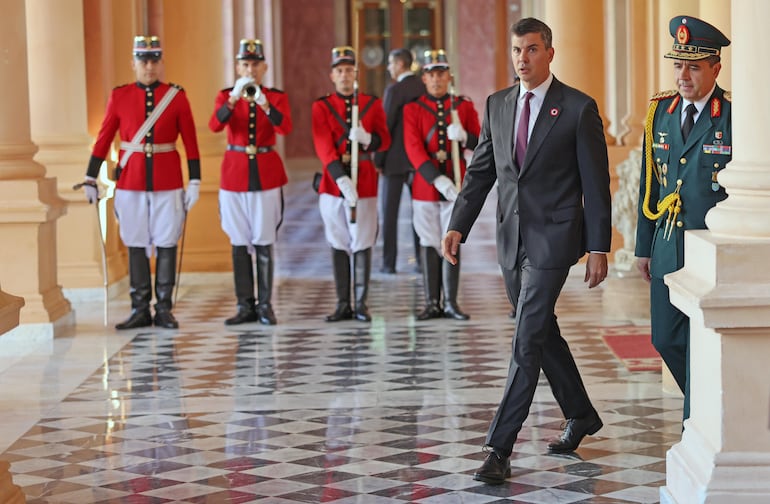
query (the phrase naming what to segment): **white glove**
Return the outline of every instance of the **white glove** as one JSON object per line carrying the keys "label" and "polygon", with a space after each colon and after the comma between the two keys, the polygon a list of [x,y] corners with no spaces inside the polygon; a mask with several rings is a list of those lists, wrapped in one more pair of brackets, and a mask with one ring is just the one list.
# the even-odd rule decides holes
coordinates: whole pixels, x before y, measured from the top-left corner
{"label": "white glove", "polygon": [[433,184],[436,189],[442,194],[447,201],[453,202],[457,199],[458,193],[454,183],[451,179],[444,175],[440,175],[434,180]]}
{"label": "white glove", "polygon": [[194,179],[189,181],[187,188],[184,195],[184,209],[188,213],[198,200],[199,198],[200,180]]}
{"label": "white glove", "polygon": [[259,86],[257,86],[257,92],[255,96],[255,101],[258,106],[263,107],[267,103],[267,99],[265,95]]}
{"label": "white glove", "polygon": [[467,132],[463,129],[462,125],[455,123],[451,123],[447,128],[447,136],[450,141],[458,141],[463,144],[465,144],[467,140]]}
{"label": "white glove", "polygon": [[360,144],[366,147],[371,143],[372,135],[359,125],[355,127],[351,128],[349,135],[349,140],[358,142]]}
{"label": "white glove", "polygon": [[344,198],[348,205],[352,207],[356,205],[358,198],[358,194],[356,189],[353,185],[351,178],[346,175],[340,177],[335,180]]}
{"label": "white glove", "polygon": [[244,88],[249,84],[254,83],[254,78],[247,76],[245,77],[241,77],[237,79],[229,95],[232,97],[241,98]]}
{"label": "white glove", "polygon": [[[91,204],[98,202],[98,188],[96,185],[96,179],[90,176],[86,176],[83,187],[87,201]],[[89,184],[93,183],[94,185]]]}

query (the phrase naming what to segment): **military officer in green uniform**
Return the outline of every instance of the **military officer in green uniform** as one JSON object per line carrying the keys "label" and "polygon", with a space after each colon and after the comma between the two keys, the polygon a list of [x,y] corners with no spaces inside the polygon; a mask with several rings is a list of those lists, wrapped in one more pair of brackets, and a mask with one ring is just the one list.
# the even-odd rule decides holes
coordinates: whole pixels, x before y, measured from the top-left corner
{"label": "military officer in green uniform", "polygon": [[669,291],[663,280],[663,276],[684,266],[684,233],[688,230],[705,229],[705,216],[708,210],[726,197],[726,193],[717,180],[717,175],[731,159],[732,149],[730,93],[718,87],[716,81],[721,69],[720,56],[721,48],[730,44],[730,40],[715,27],[701,20],[688,16],[676,16],[670,22],[670,32],[674,39],[673,48],[663,57],[672,59],[677,89],[659,93],[652,98],[645,125],[636,248],[638,267],[644,278],[650,282],[652,342],[684,393],[684,418],[689,418],[689,318],[670,303]]}

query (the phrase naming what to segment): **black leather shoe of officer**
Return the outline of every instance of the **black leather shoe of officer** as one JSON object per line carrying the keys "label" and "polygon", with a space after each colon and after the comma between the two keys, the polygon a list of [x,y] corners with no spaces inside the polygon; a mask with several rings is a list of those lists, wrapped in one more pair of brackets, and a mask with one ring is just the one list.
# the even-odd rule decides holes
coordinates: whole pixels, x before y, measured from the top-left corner
{"label": "black leather shoe of officer", "polygon": [[152,325],[152,318],[149,310],[133,310],[129,318],[115,326],[116,330],[121,330],[138,328],[150,326]]}
{"label": "black leather shoe of officer", "polygon": [[354,316],[358,320],[364,322],[371,322],[371,317],[367,306],[363,303],[356,306]]}
{"label": "black leather shoe of officer", "polygon": [[336,309],[334,313],[326,316],[325,320],[328,322],[336,322],[342,320],[351,320],[353,317],[353,312],[349,304],[345,303],[338,303]]}
{"label": "black leather shoe of officer", "polygon": [[254,309],[240,308],[239,306],[238,312],[232,317],[225,320],[225,325],[229,326],[232,325],[237,325],[245,323],[254,322],[258,320],[258,315]]}
{"label": "black leather shoe of officer", "polygon": [[509,457],[503,457],[490,448],[488,454],[482,466],[474,475],[474,480],[483,482],[492,485],[499,485],[505,482],[506,479],[510,477],[511,473]]}
{"label": "black leather shoe of officer", "polygon": [[595,433],[604,425],[596,412],[590,415],[585,417],[579,418],[568,419],[561,435],[558,440],[553,441],[547,445],[550,453],[567,453],[576,450],[584,437]]}
{"label": "black leather shoe of officer", "polygon": [[179,325],[177,321],[171,312],[163,310],[165,311],[157,311],[154,320],[154,326],[169,329],[175,329],[179,327]]}
{"label": "black leather shoe of officer", "polygon": [[441,318],[445,315],[443,311],[438,304],[427,304],[423,311],[419,313],[416,317],[417,320],[427,320],[437,318]]}
{"label": "black leather shoe of officer", "polygon": [[256,310],[256,314],[260,323],[264,325],[277,325],[277,320],[273,311],[271,304],[266,303],[264,304],[257,305]]}
{"label": "black leather shoe of officer", "polygon": [[458,320],[467,320],[471,317],[460,310],[459,307],[451,303],[445,302],[443,313],[443,317]]}

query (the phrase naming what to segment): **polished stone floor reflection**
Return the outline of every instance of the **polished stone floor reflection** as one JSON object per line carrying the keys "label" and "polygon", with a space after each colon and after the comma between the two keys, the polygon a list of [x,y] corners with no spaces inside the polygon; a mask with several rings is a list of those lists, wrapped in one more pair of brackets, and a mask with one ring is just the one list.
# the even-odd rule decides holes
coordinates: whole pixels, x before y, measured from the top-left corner
{"label": "polished stone floor reflection", "polygon": [[[602,326],[630,323],[602,319],[601,291],[586,289],[579,270],[570,277],[558,306],[559,319],[605,427],[569,456],[548,456],[545,442],[559,432],[563,418],[543,378],[512,458],[512,476],[506,484],[494,488],[471,479],[484,457],[481,447],[505,381],[513,326],[495,260],[493,221],[494,200],[489,202],[465,249],[460,304],[472,320],[415,322],[414,314],[422,307],[422,281],[415,271],[407,208],[403,209],[398,275],[379,274],[380,249],[375,250],[369,304],[374,321],[328,324],[322,319],[334,306],[330,251],[324,241],[314,193],[305,179],[286,188],[286,220],[279,234],[274,306],[280,325],[224,327],[223,320],[235,312],[230,274],[183,275],[176,312],[180,330],[144,329],[121,334],[101,326],[101,299],[75,302],[79,327],[73,336],[22,343],[0,339],[0,459],[9,460],[15,484],[21,485],[29,503],[313,503],[654,503],[665,478],[665,451],[680,438],[681,399],[662,395],[658,372],[628,372],[603,344],[598,334]],[[111,300],[113,324],[128,313],[127,295]]]}

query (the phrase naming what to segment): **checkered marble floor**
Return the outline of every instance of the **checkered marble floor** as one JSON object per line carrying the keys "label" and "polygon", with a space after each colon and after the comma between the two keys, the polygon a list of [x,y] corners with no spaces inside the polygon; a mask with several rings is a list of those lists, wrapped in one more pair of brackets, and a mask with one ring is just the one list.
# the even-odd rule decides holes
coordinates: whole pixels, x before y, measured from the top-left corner
{"label": "checkered marble floor", "polygon": [[[654,503],[665,480],[665,451],[681,437],[681,399],[662,394],[658,373],[629,373],[601,342],[599,328],[629,322],[603,320],[600,290],[586,290],[580,274],[571,275],[558,306],[559,321],[605,426],[594,436],[586,438],[574,455],[547,455],[546,441],[559,433],[563,417],[542,377],[529,417],[514,448],[511,478],[502,486],[488,486],[471,479],[485,457],[480,449],[505,383],[513,326],[495,261],[492,200],[465,248],[460,304],[472,317],[470,321],[416,321],[413,314],[422,307],[421,279],[414,271],[408,208],[402,210],[401,252],[397,275],[378,274],[380,249],[375,250],[369,304],[374,321],[325,324],[322,317],[334,307],[330,253],[324,241],[314,195],[304,180],[288,186],[286,219],[276,247],[278,277],[273,300],[280,325],[224,327],[223,320],[234,313],[231,275],[183,275],[176,315],[182,327],[175,331],[150,328],[121,334],[100,326],[101,303],[76,304],[78,323],[76,333],[0,358],[0,406],[7,416],[0,430],[0,460],[10,461],[14,482],[22,487],[29,503],[313,503]],[[113,323],[125,316],[129,308],[124,295],[111,301]]]}

